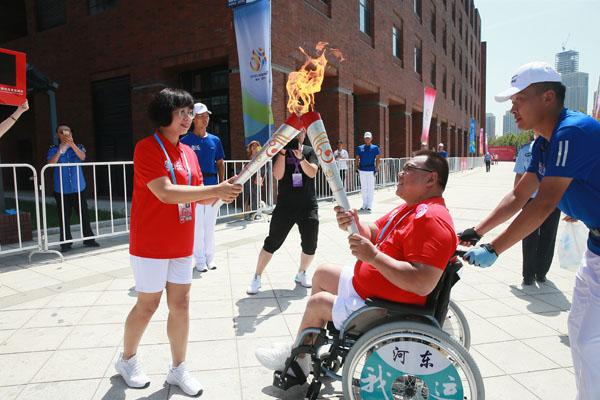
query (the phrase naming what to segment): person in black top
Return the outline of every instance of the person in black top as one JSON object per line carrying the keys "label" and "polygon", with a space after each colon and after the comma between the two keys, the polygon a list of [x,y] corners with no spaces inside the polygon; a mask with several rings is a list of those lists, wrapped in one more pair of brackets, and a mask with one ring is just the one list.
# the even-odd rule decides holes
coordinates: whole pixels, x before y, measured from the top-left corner
{"label": "person in black top", "polygon": [[313,148],[303,144],[306,134],[304,130],[298,136],[298,141],[292,140],[289,146],[274,157],[273,172],[274,177],[279,181],[277,203],[272,215],[268,234],[258,258],[255,274],[247,291],[251,295],[256,294],[261,286],[261,275],[272,257],[273,253],[281,247],[292,227],[297,223],[301,238],[302,251],[299,271],[295,277],[296,283],[308,288],[312,286],[306,275],[306,271],[310,265],[316,250],[319,224],[318,215],[318,208],[315,191],[315,179],[318,169],[318,159]]}

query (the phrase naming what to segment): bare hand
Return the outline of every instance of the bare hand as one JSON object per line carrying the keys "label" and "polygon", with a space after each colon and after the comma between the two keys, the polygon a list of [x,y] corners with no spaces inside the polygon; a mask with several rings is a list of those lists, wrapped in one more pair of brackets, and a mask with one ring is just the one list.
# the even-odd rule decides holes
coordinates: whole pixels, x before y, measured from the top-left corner
{"label": "bare hand", "polygon": [[378,251],[374,244],[368,239],[360,235],[356,234],[349,235],[348,241],[350,246],[351,253],[361,261],[366,262],[370,264],[374,261],[375,256],[377,255]]}
{"label": "bare hand", "polygon": [[18,110],[22,113],[28,110],[29,108],[28,101],[27,99],[19,106]]}
{"label": "bare hand", "polygon": [[218,196],[220,200],[227,204],[233,202],[242,191],[242,185],[238,184],[234,184],[233,181],[238,176],[235,176],[217,185],[218,189]]}
{"label": "bare hand", "polygon": [[338,205],[334,209],[339,228],[344,231],[347,231],[348,227],[351,226],[352,222],[356,222],[357,226],[359,223],[359,218],[356,209],[352,209],[348,211]]}

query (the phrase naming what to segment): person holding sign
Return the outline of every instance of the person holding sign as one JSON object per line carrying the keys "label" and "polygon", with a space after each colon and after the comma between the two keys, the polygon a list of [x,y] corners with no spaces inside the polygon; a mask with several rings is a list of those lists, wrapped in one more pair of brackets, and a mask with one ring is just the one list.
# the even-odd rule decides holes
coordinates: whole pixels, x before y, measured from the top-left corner
{"label": "person holding sign", "polygon": [[166,289],[169,312],[167,328],[173,362],[167,376],[167,383],[177,385],[188,395],[200,395],[203,390],[198,380],[188,373],[185,362],[189,329],[189,294],[192,280],[193,260],[195,203],[212,204],[217,198],[227,203],[232,202],[242,190],[241,185],[233,184],[229,180],[213,186],[203,186],[203,178],[196,156],[192,149],[179,141],[179,137],[189,130],[193,116],[193,99],[190,94],[182,90],[165,88],[154,97],[149,106],[149,115],[156,129],[154,134],[138,142],[134,152],[134,187],[131,213],[130,246],[130,259],[134,274],[137,302],[125,320],[124,349],[114,366],[130,388],[145,388],[150,384],[149,379],[142,371],[136,355],[141,338],[152,316],[159,305],[163,290]]}
{"label": "person holding sign", "polygon": [[29,109],[28,101],[26,99],[13,113],[13,114],[6,119],[0,123],[0,138],[11,128],[23,113]]}

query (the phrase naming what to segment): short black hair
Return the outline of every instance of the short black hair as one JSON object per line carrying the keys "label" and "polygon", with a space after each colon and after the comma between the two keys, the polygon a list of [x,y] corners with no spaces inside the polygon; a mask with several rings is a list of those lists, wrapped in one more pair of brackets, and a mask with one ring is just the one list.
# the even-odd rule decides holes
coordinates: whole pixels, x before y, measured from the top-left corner
{"label": "short black hair", "polygon": [[449,173],[449,168],[448,164],[447,159],[441,156],[437,152],[426,150],[422,150],[415,153],[415,156],[426,156],[425,167],[437,173],[438,177],[438,183],[441,187],[444,191],[447,184]]}
{"label": "short black hair", "polygon": [[56,128],[56,132],[59,132],[59,128],[62,127],[67,127],[72,133],[73,131],[73,130],[70,125],[63,123],[59,123]]}
{"label": "short black hair", "polygon": [[169,126],[172,121],[172,112],[177,109],[186,107],[193,108],[194,101],[192,96],[187,91],[180,89],[168,88],[164,88],[153,97],[148,107],[148,114],[155,127],[162,127]]}
{"label": "short black hair", "polygon": [[531,85],[535,88],[537,94],[541,94],[547,91],[554,91],[559,106],[563,107],[565,98],[566,88],[561,82],[539,82]]}

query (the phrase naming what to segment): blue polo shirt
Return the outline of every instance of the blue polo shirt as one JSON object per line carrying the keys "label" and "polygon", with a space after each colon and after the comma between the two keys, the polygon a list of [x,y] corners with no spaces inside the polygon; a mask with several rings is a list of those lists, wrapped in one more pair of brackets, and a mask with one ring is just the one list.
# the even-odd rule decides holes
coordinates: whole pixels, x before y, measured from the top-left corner
{"label": "blue polo shirt", "polygon": [[[518,151],[513,171],[517,174],[523,175],[527,170],[530,164],[532,156],[532,152],[534,141],[532,141],[524,145]],[[537,191],[531,195],[531,199],[532,198],[536,197]]]}
{"label": "blue polo shirt", "polygon": [[439,151],[438,154],[439,155],[442,157],[447,158],[448,156],[448,155],[447,151],[443,150],[444,151]]}
{"label": "blue polo shirt", "polygon": [[375,162],[376,156],[380,154],[380,150],[378,146],[373,144],[367,145],[364,144],[357,147],[356,154],[359,158],[359,170],[364,171],[375,171]]}
{"label": "blue polo shirt", "polygon": [[[62,193],[65,194],[77,193],[86,189],[86,182],[83,173],[82,168],[77,166],[70,166],[66,167],[53,167],[54,185],[54,192],[61,193],[61,188],[60,183],[62,174]],[[57,164],[66,163],[81,163],[82,161],[70,147],[58,159]],[[59,150],[59,146],[55,145],[49,148],[47,156],[48,162]],[[78,144],[77,146],[83,153],[87,152],[82,144]],[[77,178],[79,175],[79,187]]]}
{"label": "blue polo shirt", "polygon": [[[532,159],[527,171],[536,174],[539,180],[545,177],[568,177],[573,179],[560,201],[558,205],[559,209],[570,217],[580,220],[590,229],[600,229],[600,123],[592,118],[584,114],[564,109],[561,113],[557,124],[549,142],[542,136],[538,137],[534,143],[532,154]],[[589,237],[588,248],[595,254],[600,256],[600,239]]]}
{"label": "blue polo shirt", "polygon": [[204,180],[204,185],[214,185],[218,184],[218,179],[216,161],[224,159],[224,153],[221,141],[218,136],[208,133],[204,137],[200,137],[191,132],[189,132],[181,138],[180,142],[189,146],[190,146],[197,156]]}

